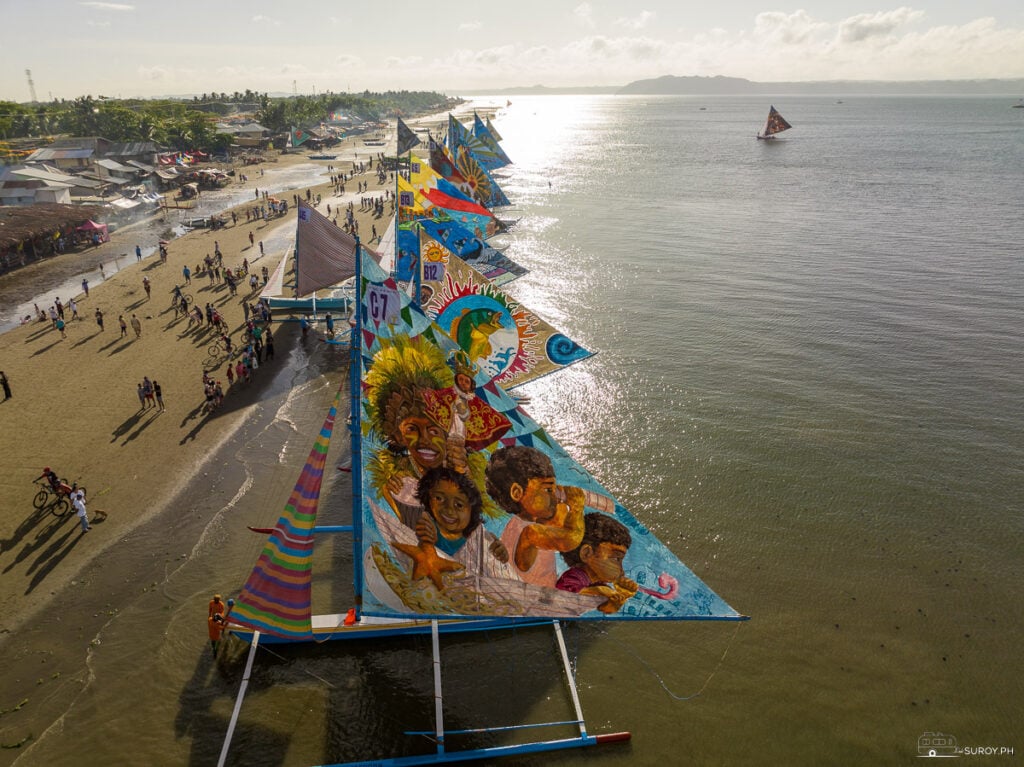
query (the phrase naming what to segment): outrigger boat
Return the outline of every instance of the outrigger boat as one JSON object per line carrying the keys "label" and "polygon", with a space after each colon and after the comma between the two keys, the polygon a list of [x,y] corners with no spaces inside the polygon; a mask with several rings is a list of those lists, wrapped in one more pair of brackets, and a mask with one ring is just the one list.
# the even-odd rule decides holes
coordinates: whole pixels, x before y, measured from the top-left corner
{"label": "outrigger boat", "polygon": [[773,140],[775,135],[791,128],[792,127],[772,105],[765,123],[760,133],[757,134],[757,139],[762,140]]}
{"label": "outrigger boat", "polygon": [[[663,545],[522,409],[522,402],[502,388],[498,379],[523,382],[526,353],[501,372],[491,357],[502,355],[499,331],[505,321],[496,292],[479,285],[467,266],[435,240],[421,252],[419,273],[408,290],[355,241],[354,253],[356,299],[348,382],[342,382],[294,488],[228,618],[233,634],[251,643],[243,680],[220,758],[225,763],[258,646],[267,642],[309,642],[431,634],[436,726],[431,734],[435,747],[430,751],[348,764],[409,765],[492,758],[626,741],[629,732],[588,733],[562,629],[562,620],[744,620]],[[442,705],[440,634],[515,629],[533,625],[552,627],[574,707],[575,720],[446,731]],[[352,536],[354,604],[345,613],[313,616],[311,601],[311,560],[316,537],[333,533]],[[331,438],[347,387],[351,461],[338,467],[353,479],[351,525],[317,526],[316,518]],[[579,731],[571,737],[457,750],[446,749],[446,736],[471,733],[502,733],[568,725]],[[469,300],[451,323],[439,303],[446,293]],[[573,359],[549,358],[535,376],[590,355],[575,349]],[[398,218],[405,221],[415,195],[400,193]],[[446,286],[421,306],[422,285]],[[550,346],[563,347],[568,338],[545,330]],[[469,308],[485,298],[492,301],[478,317]],[[532,322],[514,306],[515,321]]]}

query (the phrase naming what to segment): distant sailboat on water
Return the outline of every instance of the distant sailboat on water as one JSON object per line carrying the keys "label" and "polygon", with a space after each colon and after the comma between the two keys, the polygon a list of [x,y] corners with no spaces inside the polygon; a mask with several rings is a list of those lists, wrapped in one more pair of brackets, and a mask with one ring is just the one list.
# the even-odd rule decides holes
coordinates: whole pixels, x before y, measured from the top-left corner
{"label": "distant sailboat on water", "polygon": [[791,128],[792,127],[773,106],[771,106],[767,119],[760,133],[757,134],[757,139],[762,140],[770,140],[774,139],[775,135]]}

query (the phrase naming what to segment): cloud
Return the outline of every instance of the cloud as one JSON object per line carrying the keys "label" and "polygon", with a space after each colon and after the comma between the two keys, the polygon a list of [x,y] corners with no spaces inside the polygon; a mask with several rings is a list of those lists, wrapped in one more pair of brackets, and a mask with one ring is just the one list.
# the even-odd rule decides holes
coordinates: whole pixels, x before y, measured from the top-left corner
{"label": "cloud", "polygon": [[267,24],[275,26],[280,26],[281,22],[274,18],[262,14],[258,14],[252,18],[252,23],[257,24]]}
{"label": "cloud", "polygon": [[146,81],[165,81],[169,79],[169,71],[166,67],[157,66],[149,67],[141,66],[137,68],[137,73],[140,78]]}
{"label": "cloud", "polygon": [[902,7],[893,11],[864,14],[853,16],[841,22],[839,26],[838,39],[843,42],[857,43],[874,38],[890,36],[898,27],[921,18],[924,14],[906,7]]}
{"label": "cloud", "polygon": [[475,20],[476,21],[461,22],[457,28],[459,32],[474,32],[480,30],[483,26],[482,22]]}
{"label": "cloud", "polygon": [[644,29],[655,16],[653,12],[642,10],[639,15],[633,18],[628,18],[622,17],[614,21],[616,25],[635,30]]}
{"label": "cloud", "polygon": [[814,20],[805,10],[798,10],[789,15],[783,12],[764,12],[757,15],[755,19],[754,36],[777,44],[790,45],[801,45],[806,44],[813,40],[817,35],[830,29],[830,25],[825,22]]}
{"label": "cloud", "polygon": [[590,3],[584,2],[573,9],[572,16],[577,22],[583,26],[591,28],[595,26],[595,22],[593,18],[593,11]]}
{"label": "cloud", "polygon": [[136,6],[132,5],[102,2],[87,1],[78,3],[83,6],[101,10],[123,12],[134,11]]}

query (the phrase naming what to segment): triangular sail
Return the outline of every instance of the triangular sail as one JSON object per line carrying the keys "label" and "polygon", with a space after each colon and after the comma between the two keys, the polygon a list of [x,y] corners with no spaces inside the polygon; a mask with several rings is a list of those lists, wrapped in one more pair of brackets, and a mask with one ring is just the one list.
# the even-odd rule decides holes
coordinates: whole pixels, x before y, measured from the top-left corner
{"label": "triangular sail", "polygon": [[560,332],[525,306],[488,281],[483,275],[433,238],[423,233],[419,249],[422,265],[421,309],[453,339],[466,354],[466,359],[479,369],[485,377],[508,389],[551,373],[591,356],[591,352]]}
{"label": "triangular sail", "polygon": [[451,218],[438,215],[433,218],[421,218],[418,223],[429,236],[443,244],[447,249],[456,254],[490,281],[495,286],[505,285],[530,271],[487,244],[483,239],[476,236]]}
{"label": "triangular sail", "polygon": [[488,126],[484,124],[480,117],[474,112],[474,127],[473,131],[476,138],[482,142],[499,159],[501,164],[496,167],[502,167],[512,162],[503,149],[499,146],[498,141]]}
{"label": "triangular sail", "polygon": [[[363,615],[450,618],[510,617],[656,619],[742,619],[675,557],[505,393],[467,360],[456,345],[397,289],[397,284],[367,257],[361,260],[359,330],[361,463],[355,482],[360,501]],[[597,551],[602,558],[622,562],[596,566]]]}
{"label": "triangular sail", "polygon": [[326,217],[300,201],[298,207],[296,246],[297,268],[297,296],[305,296],[317,290],[351,279],[355,273],[356,240]]}
{"label": "triangular sail", "polygon": [[435,189],[417,190],[405,179],[400,174],[397,179],[400,222],[408,219],[406,217],[436,216],[435,210],[439,210],[481,238],[492,236],[502,230],[502,225],[494,215],[486,208],[478,204],[453,197]]}
{"label": "triangular sail", "polygon": [[342,393],[339,389],[309,456],[279,519],[230,614],[230,622],[283,638],[296,641],[311,639],[311,571],[313,547],[313,532],[328,449]]}
{"label": "triangular sail", "polygon": [[771,136],[789,129],[792,127],[772,105],[769,112],[767,119],[761,134],[763,136]]}
{"label": "triangular sail", "polygon": [[397,120],[396,134],[397,132],[396,147],[396,154],[401,155],[406,153],[412,148],[420,143],[420,139],[415,134],[400,117]]}

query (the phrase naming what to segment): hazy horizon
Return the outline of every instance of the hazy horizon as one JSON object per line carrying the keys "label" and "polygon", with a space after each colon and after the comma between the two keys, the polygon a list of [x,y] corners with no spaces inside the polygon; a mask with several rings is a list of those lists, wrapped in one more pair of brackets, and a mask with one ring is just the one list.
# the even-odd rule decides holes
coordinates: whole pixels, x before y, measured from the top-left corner
{"label": "hazy horizon", "polygon": [[[20,0],[0,0],[0,16],[6,29],[25,31],[8,37],[0,51],[0,100],[30,102],[29,69],[38,101],[87,95],[132,98],[253,90],[282,93],[432,90],[452,94],[544,86],[554,88],[614,87],[667,75],[742,78],[757,82],[916,81],[1024,78],[1024,5],[1008,0],[981,0],[968,4],[939,0],[885,8],[837,0],[813,0],[789,7],[743,1],[689,8],[668,0],[651,0],[630,10],[608,0],[559,4],[522,0],[513,6],[451,3],[445,13],[425,14],[421,5],[408,2],[341,9],[322,0],[308,0],[297,15],[268,0],[252,0],[243,6],[182,0],[172,8],[155,4],[61,0],[38,4]],[[62,32],[52,31],[58,18]]]}

